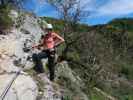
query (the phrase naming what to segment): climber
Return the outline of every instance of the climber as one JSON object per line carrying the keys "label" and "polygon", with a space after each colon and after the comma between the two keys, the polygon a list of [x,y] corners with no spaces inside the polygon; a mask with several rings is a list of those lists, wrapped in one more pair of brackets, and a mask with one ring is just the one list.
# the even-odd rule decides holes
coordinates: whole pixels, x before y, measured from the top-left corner
{"label": "climber", "polygon": [[44,27],[45,26],[41,26],[42,30],[47,33],[45,34],[47,35],[43,35],[40,40],[40,43],[37,45],[33,46],[33,48],[36,48],[41,49],[41,52],[37,54],[33,54],[32,57],[34,64],[35,62],[34,70],[40,73],[43,73],[44,71],[43,66],[41,60],[41,59],[46,58],[48,58],[48,66],[50,74],[50,80],[53,81],[54,79],[54,69],[55,61],[54,63],[55,59],[55,47],[60,44],[64,42],[64,39],[60,36],[54,32],[53,31],[53,26],[50,24],[48,24]]}

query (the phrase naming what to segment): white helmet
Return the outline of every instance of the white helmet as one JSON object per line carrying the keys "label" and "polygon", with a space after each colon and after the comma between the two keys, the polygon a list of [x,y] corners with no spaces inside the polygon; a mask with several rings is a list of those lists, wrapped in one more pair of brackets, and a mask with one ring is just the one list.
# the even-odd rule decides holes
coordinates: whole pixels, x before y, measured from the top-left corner
{"label": "white helmet", "polygon": [[49,29],[53,29],[53,28],[52,24],[47,24],[46,28]]}

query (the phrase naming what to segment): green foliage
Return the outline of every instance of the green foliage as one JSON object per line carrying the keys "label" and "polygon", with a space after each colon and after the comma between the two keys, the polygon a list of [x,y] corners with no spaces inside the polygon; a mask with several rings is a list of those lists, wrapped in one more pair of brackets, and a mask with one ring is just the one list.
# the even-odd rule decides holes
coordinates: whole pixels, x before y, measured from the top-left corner
{"label": "green foliage", "polygon": [[99,93],[93,90],[92,89],[91,98],[90,96],[91,100],[108,100],[104,97]]}
{"label": "green foliage", "polygon": [[120,73],[126,77],[128,79],[133,80],[133,64],[131,63],[126,63],[126,62],[122,64],[121,67]]}
{"label": "green foliage", "polygon": [[68,96],[66,96],[62,99],[65,100],[73,100]]}
{"label": "green foliage", "polygon": [[10,10],[10,6],[6,5],[1,5],[0,8],[0,28],[1,30],[8,29],[12,27],[13,23],[12,19],[9,17]]}
{"label": "green foliage", "polygon": [[[133,90],[130,85],[125,83],[129,83],[132,84],[131,81],[133,78],[133,62],[132,64],[133,57],[133,53],[132,55],[133,49],[133,19],[116,19],[105,25],[89,26],[81,24],[77,24],[76,27],[68,28],[70,29],[67,35],[67,41],[71,42],[71,41],[76,39],[76,40],[73,44],[68,47],[68,51],[63,53],[66,54],[68,58],[71,58],[71,60],[75,60],[70,62],[71,68],[81,77],[87,88],[85,89],[86,93],[90,93],[91,90],[89,87],[97,86],[109,94],[110,94],[121,100],[132,100],[133,95],[132,97],[133,92],[130,90]],[[48,23],[52,23],[53,24],[56,31],[60,33],[63,32],[64,28],[66,28],[65,23],[65,22],[61,20],[57,20],[50,18],[44,18]],[[105,98],[100,95],[96,93],[92,93],[92,100],[106,100]],[[124,81],[117,83],[117,79],[121,78]],[[65,45],[58,48],[62,48],[59,50],[61,50],[67,46]],[[76,38],[76,37],[81,37],[77,39]],[[116,85],[111,85],[113,84],[118,84]],[[110,81],[108,80],[112,80],[112,82]],[[123,84],[125,85],[120,85]]]}
{"label": "green foliage", "polygon": [[[54,27],[54,30],[58,32],[62,32],[64,30],[65,26],[65,24],[66,22],[62,20],[50,18],[48,17],[47,17],[42,18],[48,22],[48,23],[52,23]],[[75,32],[87,32],[89,30],[88,25],[84,24],[76,24],[76,26],[73,26],[72,30],[73,28]]]}
{"label": "green foliage", "polygon": [[47,20],[46,21],[46,22],[54,24],[53,25],[54,31],[59,32],[62,30],[63,30],[64,26],[64,21],[56,19],[53,20],[53,18],[45,17],[41,19]]}
{"label": "green foliage", "polygon": [[125,85],[124,81],[121,85],[121,88],[115,89],[114,90],[112,94],[120,100],[132,100],[133,98],[133,89],[129,86],[125,86],[124,83]]}
{"label": "green foliage", "polygon": [[[126,30],[133,32],[133,22],[132,18],[125,18],[121,19],[116,19],[110,22],[109,24],[113,26],[114,27],[119,28],[117,29],[126,28]],[[125,27],[123,27],[123,24],[125,24]]]}

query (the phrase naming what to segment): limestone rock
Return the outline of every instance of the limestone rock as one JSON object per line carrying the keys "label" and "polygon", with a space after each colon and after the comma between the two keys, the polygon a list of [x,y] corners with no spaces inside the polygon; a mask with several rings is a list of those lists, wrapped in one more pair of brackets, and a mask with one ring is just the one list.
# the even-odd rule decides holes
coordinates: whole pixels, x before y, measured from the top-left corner
{"label": "limestone rock", "polygon": [[[6,87],[10,82],[15,75],[24,65],[28,66],[33,67],[32,65],[33,63],[29,59],[27,60],[28,57],[31,57],[32,53],[32,51],[25,52],[24,49],[26,47],[30,47],[36,42],[34,41],[38,41],[40,34],[40,30],[38,26],[37,27],[37,22],[35,18],[31,17],[31,20],[27,14],[26,16],[27,16],[26,20],[30,20],[31,21],[24,21],[24,25],[20,25],[22,26],[19,28],[15,28],[15,27],[10,30],[8,34],[4,35],[0,35],[0,94],[1,96]],[[21,71],[21,73],[16,79],[9,90],[4,100],[36,100],[38,93],[38,88],[35,81],[27,74],[23,73],[23,71]],[[22,32],[21,33],[21,28],[24,28],[25,30],[29,29],[30,34],[26,34]],[[16,17],[15,16],[17,15],[10,15],[14,17],[14,21]],[[33,21],[32,25],[29,23]],[[31,26],[32,27],[30,28],[27,26]],[[35,27],[33,24],[36,24]],[[38,39],[36,38],[37,36],[38,38]],[[35,31],[36,29],[36,33]],[[30,19],[27,19],[28,18]]]}
{"label": "limestone rock", "polygon": [[56,66],[56,77],[59,82],[59,84],[62,84],[60,88],[62,92],[62,96],[64,97],[68,97],[73,100],[88,100],[88,96],[82,91],[82,87],[84,87],[84,84],[78,75],[72,71],[72,70],[68,65],[66,61],[64,61],[60,63]]}
{"label": "limestone rock", "polygon": [[[16,80],[15,80],[13,84],[7,93],[7,94],[4,99],[5,100],[36,100],[38,90],[36,85],[35,83],[30,76],[20,75],[19,75]],[[8,74],[0,75],[0,85],[1,83],[0,88],[0,94],[2,94],[5,89],[6,89],[8,84],[10,83],[12,79],[15,75],[15,73],[13,74]]]}

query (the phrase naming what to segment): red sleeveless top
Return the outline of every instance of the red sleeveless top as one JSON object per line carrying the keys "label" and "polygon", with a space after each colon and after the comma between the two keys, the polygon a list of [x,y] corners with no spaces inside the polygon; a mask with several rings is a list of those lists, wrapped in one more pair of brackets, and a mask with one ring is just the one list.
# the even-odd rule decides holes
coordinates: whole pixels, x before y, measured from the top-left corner
{"label": "red sleeveless top", "polygon": [[43,41],[44,45],[49,49],[55,48],[54,47],[55,44],[54,37],[53,33],[49,34],[49,33],[45,35]]}

